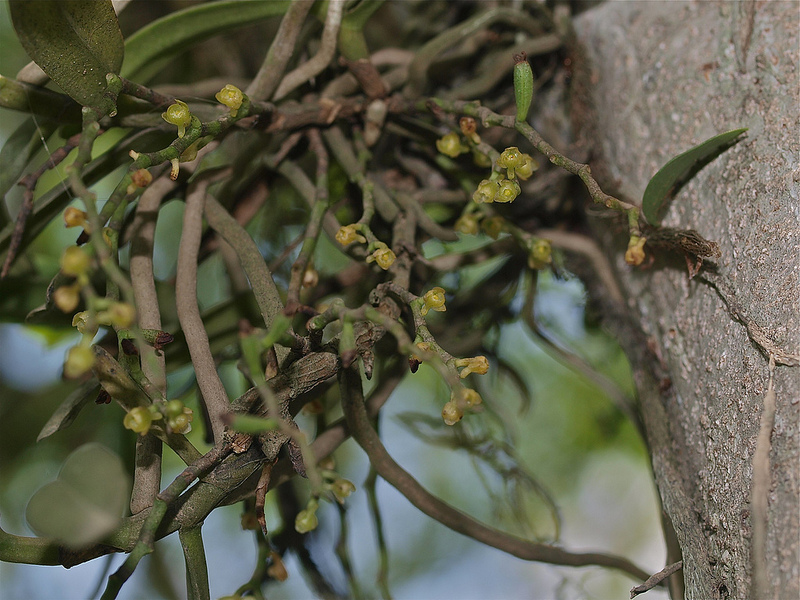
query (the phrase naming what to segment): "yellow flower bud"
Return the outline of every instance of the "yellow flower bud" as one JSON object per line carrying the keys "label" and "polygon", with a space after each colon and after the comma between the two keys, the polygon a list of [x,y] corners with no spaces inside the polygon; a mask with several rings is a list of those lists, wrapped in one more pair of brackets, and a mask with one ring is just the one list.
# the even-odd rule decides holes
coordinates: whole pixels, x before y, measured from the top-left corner
{"label": "yellow flower bud", "polygon": [[463,410],[457,406],[456,402],[450,401],[444,405],[442,412],[442,417],[445,424],[449,426],[453,425],[462,419],[464,415]]}
{"label": "yellow flower bud", "polygon": [[339,478],[334,481],[331,485],[331,490],[337,500],[340,504],[356,490],[355,485],[347,479]]}
{"label": "yellow flower bud", "polygon": [[184,407],[182,413],[174,417],[168,418],[167,423],[167,429],[175,433],[184,434],[191,431],[191,423],[193,420],[193,412],[189,407]]}
{"label": "yellow flower bud", "polygon": [[464,214],[456,222],[454,226],[455,231],[468,235],[474,235],[478,233],[479,227],[478,219],[472,214]]}
{"label": "yellow flower bud", "polygon": [[66,228],[77,227],[82,227],[87,228],[88,224],[87,219],[87,213],[75,207],[67,207],[63,215]]}
{"label": "yellow flower bud", "polygon": [[469,151],[469,148],[462,143],[458,134],[454,132],[450,132],[436,141],[437,150],[441,153],[452,158],[455,158],[461,154]]}
{"label": "yellow flower bud", "polygon": [[535,238],[532,242],[528,259],[528,264],[531,269],[543,269],[552,262],[552,248],[549,240],[539,238]]}
{"label": "yellow flower bud", "polygon": [[505,218],[498,216],[487,218],[481,222],[481,227],[485,233],[494,239],[498,239],[499,236],[503,231],[505,224]]}
{"label": "yellow flower bud", "polygon": [[123,420],[124,427],[142,435],[145,435],[149,430],[153,419],[150,411],[146,407],[137,406],[130,410],[125,416]]}
{"label": "yellow flower bud", "polygon": [[371,255],[366,258],[367,263],[375,262],[382,270],[388,270],[396,259],[395,253],[382,242],[377,242],[376,248]]}
{"label": "yellow flower bud", "polygon": [[78,306],[80,302],[80,285],[77,284],[62,286],[54,290],[52,298],[55,305],[58,309],[65,313],[69,313],[75,310]]}
{"label": "yellow flower bud", "polygon": [[306,509],[299,512],[295,520],[295,530],[299,533],[303,534],[313,530],[318,526],[318,520],[315,509],[314,510]]}
{"label": "yellow flower bud", "polygon": [[625,256],[626,263],[633,266],[637,266],[643,263],[645,257],[644,246],[647,239],[643,237],[641,238],[637,236],[631,236]]}
{"label": "yellow flower bud", "polygon": [[456,367],[463,367],[460,376],[462,379],[466,377],[471,373],[481,374],[487,374],[489,367],[489,363],[487,358],[483,355],[472,358],[457,359],[455,362]]}
{"label": "yellow flower bud", "polygon": [[215,98],[222,104],[230,108],[230,117],[236,117],[239,109],[242,104],[244,96],[241,90],[232,84],[227,84],[220,91],[215,94]]}
{"label": "yellow flower bud", "polygon": [[446,303],[445,290],[440,287],[435,287],[424,294],[423,299],[424,304],[421,308],[421,315],[424,316],[431,310],[442,312],[446,311],[445,301]]}
{"label": "yellow flower bud", "polygon": [[340,227],[335,236],[336,241],[345,246],[357,241],[364,244],[368,239],[358,233],[358,224],[351,224]]}
{"label": "yellow flower bud", "polygon": [[124,329],[128,328],[135,322],[136,314],[135,308],[129,304],[120,302],[114,302],[109,306],[107,310],[98,313],[97,318],[101,323],[113,326],[119,329]]}
{"label": "yellow flower bud", "polygon": [[304,273],[302,281],[302,288],[310,288],[314,287],[318,284],[319,280],[319,275],[317,271],[312,268],[308,268]]}
{"label": "yellow flower bud", "polygon": [[64,366],[64,376],[69,379],[74,379],[91,370],[94,363],[95,356],[91,347],[86,345],[78,345],[69,349]]}
{"label": "yellow flower bud", "polygon": [[65,249],[60,261],[62,274],[73,276],[79,276],[85,274],[89,269],[91,262],[91,258],[81,247],[75,246],[70,246]]}

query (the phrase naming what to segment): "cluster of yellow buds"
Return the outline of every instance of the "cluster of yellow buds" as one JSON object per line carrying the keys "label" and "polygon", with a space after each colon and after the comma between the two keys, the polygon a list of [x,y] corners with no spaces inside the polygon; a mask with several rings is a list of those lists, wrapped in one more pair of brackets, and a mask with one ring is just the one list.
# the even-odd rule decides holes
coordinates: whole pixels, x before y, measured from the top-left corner
{"label": "cluster of yellow buds", "polygon": [[442,412],[442,417],[445,424],[451,426],[458,422],[463,418],[465,409],[469,410],[482,403],[482,399],[478,392],[472,389],[463,387],[459,387],[451,393],[451,398],[444,406]]}
{"label": "cluster of yellow buds", "polygon": [[[397,258],[394,252],[383,242],[378,241],[374,241],[369,244],[368,250],[370,254],[366,259],[367,263],[375,262],[382,270],[388,270]],[[364,243],[368,242],[367,238],[361,234],[362,231],[367,230],[367,226],[357,223],[341,226],[335,235],[335,240],[345,247],[354,242]]]}
{"label": "cluster of yellow buds", "polygon": [[445,295],[445,290],[440,287],[434,287],[423,295],[422,299],[423,304],[420,310],[422,316],[426,316],[431,309],[438,312],[445,312],[446,308],[445,304],[446,300]]}
{"label": "cluster of yellow buds", "polygon": [[149,431],[154,421],[161,420],[166,417],[166,428],[168,432],[183,434],[190,432],[193,418],[193,411],[180,400],[175,399],[163,404],[152,404],[146,407],[138,406],[131,409],[126,415],[123,420],[124,427],[145,436]]}

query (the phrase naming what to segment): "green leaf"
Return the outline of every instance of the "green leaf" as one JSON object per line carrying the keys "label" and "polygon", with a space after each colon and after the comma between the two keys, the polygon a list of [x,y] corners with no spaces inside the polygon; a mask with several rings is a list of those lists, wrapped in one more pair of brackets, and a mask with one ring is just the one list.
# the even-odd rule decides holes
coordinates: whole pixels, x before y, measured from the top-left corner
{"label": "green leaf", "polygon": [[270,17],[283,15],[290,4],[290,0],[275,0],[255,2],[243,2],[239,0],[228,0],[201,4],[172,13],[147,25],[130,36],[125,43],[126,57],[122,72],[123,77],[144,83],[159,71],[163,64],[163,59],[187,49],[190,45],[231,29],[251,24]]}
{"label": "green leaf", "polygon": [[661,220],[675,191],[700,169],[729,147],[739,141],[738,137],[748,129],[742,128],[726,132],[713,137],[670,160],[653,176],[648,184],[643,196],[642,211],[648,222],[652,225],[657,225]]}
{"label": "green leaf", "polygon": [[21,43],[28,54],[63,91],[82,105],[95,107],[100,105],[107,86],[106,75],[110,72],[119,73],[124,57],[124,42],[111,0],[71,0],[67,2],[55,2],[47,0],[10,0],[10,10],[14,27]]}
{"label": "green leaf", "polygon": [[95,379],[92,379],[85,382],[71,393],[56,410],[40,432],[37,438],[37,442],[53,434],[66,428],[73,423],[82,409],[93,399],[97,396],[100,388]]}
{"label": "green leaf", "polygon": [[100,541],[118,526],[127,503],[130,483],[121,459],[110,450],[97,443],[91,443],[80,447],[68,457],[57,479],[38,490],[31,499],[26,510],[26,518],[33,529],[40,535],[53,538],[67,546],[74,548],[83,547]]}

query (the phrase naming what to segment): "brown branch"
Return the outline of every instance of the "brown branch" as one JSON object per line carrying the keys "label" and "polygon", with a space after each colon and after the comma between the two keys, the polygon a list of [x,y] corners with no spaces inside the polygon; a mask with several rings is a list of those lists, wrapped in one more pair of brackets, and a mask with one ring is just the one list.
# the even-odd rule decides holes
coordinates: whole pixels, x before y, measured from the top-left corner
{"label": "brown branch", "polygon": [[453,530],[484,544],[501,550],[521,559],[568,566],[583,566],[596,565],[618,569],[637,579],[646,579],[648,574],[625,558],[601,553],[572,553],[557,547],[531,542],[486,526],[447,504],[427,491],[389,455],[371,424],[364,404],[360,374],[355,368],[340,369],[340,385],[343,409],[351,435],[368,455],[371,463],[382,477],[399,491],[415,506],[427,515]]}
{"label": "brown branch", "polygon": [[636,586],[630,590],[630,598],[632,599],[638,595],[645,592],[662,583],[664,579],[681,569],[683,565],[683,561],[679,561],[670,565],[669,565],[662,570],[648,578],[643,584]]}
{"label": "brown branch", "polygon": [[[175,187],[175,183],[167,177],[161,177],[152,183],[140,197],[132,226],[130,265],[130,274],[139,328],[161,330],[162,325],[153,271],[153,254],[155,230],[159,207],[164,196]],[[136,444],[134,478],[130,505],[131,513],[135,514],[153,505],[154,500],[160,489],[162,443],[151,435],[137,436]],[[164,354],[156,351],[152,346],[143,343],[139,345],[142,373],[166,398],[166,368]]]}
{"label": "brown branch", "polygon": [[207,187],[210,183],[209,179],[201,177],[187,195],[178,258],[176,282],[176,301],[179,320],[185,336],[200,391],[208,412],[215,441],[220,442],[224,429],[223,416],[231,411],[227,394],[216,370],[216,364],[210,349],[208,337],[199,310],[197,299],[197,263],[202,234],[202,219]]}
{"label": "brown branch", "polygon": [[63,146],[54,151],[48,159],[35,171],[22,178],[19,182],[25,189],[23,196],[23,201],[20,207],[10,241],[8,251],[0,273],[0,282],[6,277],[16,257],[24,237],[25,227],[34,205],[34,191],[40,177],[48,170],[57,167],[79,143],[82,134],[78,133],[67,140]]}

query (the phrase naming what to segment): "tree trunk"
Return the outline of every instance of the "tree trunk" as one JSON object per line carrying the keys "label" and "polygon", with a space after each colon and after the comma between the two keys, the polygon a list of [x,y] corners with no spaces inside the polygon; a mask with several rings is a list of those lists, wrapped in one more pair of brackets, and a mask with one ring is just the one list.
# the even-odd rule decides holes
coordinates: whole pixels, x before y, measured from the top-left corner
{"label": "tree trunk", "polygon": [[[592,98],[596,107],[595,138],[601,158],[594,169],[607,172],[606,183],[638,202],[650,177],[669,159],[716,134],[748,126],[747,138],[706,166],[674,198],[663,225],[694,230],[721,245],[722,257],[690,280],[681,261],[664,259],[655,248],[656,261],[648,268],[627,268],[610,234],[598,236],[616,265],[628,304],[625,310],[648,342],[633,359],[656,480],[666,513],[674,526],[682,556],[686,598],[800,598],[800,475],[800,367],[793,366],[800,347],[800,165],[798,75],[798,18],[796,2],[610,2],[580,16],[577,33],[592,62]],[[759,571],[751,553],[755,515],[751,508],[754,454],[768,383],[770,354],[778,359],[773,379],[778,399],[769,459],[765,552],[767,565]],[[753,584],[754,575],[764,574],[764,585]]]}

